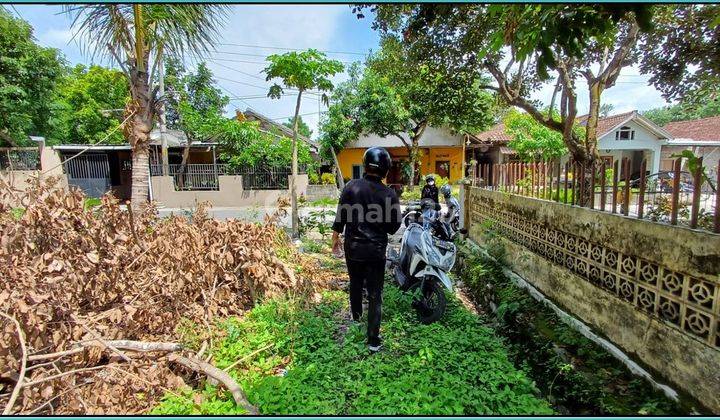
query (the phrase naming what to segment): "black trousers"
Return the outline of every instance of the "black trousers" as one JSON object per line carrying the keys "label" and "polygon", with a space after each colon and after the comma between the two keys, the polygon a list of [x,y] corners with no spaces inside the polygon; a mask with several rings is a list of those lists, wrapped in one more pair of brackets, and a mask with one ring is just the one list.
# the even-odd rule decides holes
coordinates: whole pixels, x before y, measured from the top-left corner
{"label": "black trousers", "polygon": [[380,345],[379,335],[382,312],[382,293],[384,281],[385,260],[369,261],[356,261],[348,259],[346,260],[350,281],[350,306],[353,320],[358,321],[362,315],[363,309],[362,303],[363,289],[367,289],[368,301],[368,327],[367,336],[369,345]]}

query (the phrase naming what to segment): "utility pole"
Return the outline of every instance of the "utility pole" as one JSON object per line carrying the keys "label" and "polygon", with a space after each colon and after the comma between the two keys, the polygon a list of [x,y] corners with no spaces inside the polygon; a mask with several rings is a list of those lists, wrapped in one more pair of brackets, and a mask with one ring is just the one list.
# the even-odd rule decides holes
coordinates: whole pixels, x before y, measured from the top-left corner
{"label": "utility pole", "polygon": [[[162,99],[160,105],[160,132],[162,155],[162,176],[169,176],[169,166],[168,149],[166,133],[167,129],[166,125],[165,102],[164,70],[164,63],[161,56],[158,63],[159,89],[160,96]],[[162,49],[158,52],[162,54]]]}

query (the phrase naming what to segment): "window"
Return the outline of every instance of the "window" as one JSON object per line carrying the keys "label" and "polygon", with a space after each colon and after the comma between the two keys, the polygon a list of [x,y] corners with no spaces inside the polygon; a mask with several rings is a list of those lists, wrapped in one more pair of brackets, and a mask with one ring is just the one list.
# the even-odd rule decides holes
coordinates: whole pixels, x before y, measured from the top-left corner
{"label": "window", "polygon": [[634,140],[634,136],[635,132],[630,128],[632,127],[624,126],[617,131],[616,132],[616,140]]}
{"label": "window", "polygon": [[364,172],[363,168],[364,169],[362,165],[353,165],[352,168],[352,177],[353,179],[357,179],[362,178]]}

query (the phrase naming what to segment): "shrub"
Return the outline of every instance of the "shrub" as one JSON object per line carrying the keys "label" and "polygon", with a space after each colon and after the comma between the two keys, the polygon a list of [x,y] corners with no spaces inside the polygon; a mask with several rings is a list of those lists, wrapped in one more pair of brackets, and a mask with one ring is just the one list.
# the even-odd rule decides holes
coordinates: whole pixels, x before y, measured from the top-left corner
{"label": "shrub", "polygon": [[335,185],[335,178],[334,174],[330,173],[323,173],[321,176],[321,181],[322,185]]}
{"label": "shrub", "polygon": [[317,173],[313,172],[309,172],[308,175],[308,180],[309,184],[313,185],[317,185],[320,184],[321,180],[319,175]]}

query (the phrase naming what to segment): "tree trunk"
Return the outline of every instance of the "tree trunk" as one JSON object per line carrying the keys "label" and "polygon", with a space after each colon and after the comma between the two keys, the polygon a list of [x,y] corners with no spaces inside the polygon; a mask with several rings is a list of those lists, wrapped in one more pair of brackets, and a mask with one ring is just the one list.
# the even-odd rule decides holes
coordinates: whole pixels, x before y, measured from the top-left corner
{"label": "tree trunk", "polygon": [[415,170],[419,160],[419,142],[427,126],[427,121],[420,121],[413,130],[413,135],[411,141],[410,155],[411,169],[411,173],[410,186],[415,186]]}
{"label": "tree trunk", "polygon": [[344,184],[344,179],[342,175],[339,163],[336,152],[335,152],[333,147],[329,147],[334,161],[336,178],[338,187],[340,190],[344,189],[345,183]]}
{"label": "tree trunk", "polygon": [[124,130],[125,136],[132,148],[132,170],[131,203],[133,210],[139,209],[140,205],[148,201],[149,183],[149,135],[152,125],[154,112],[151,108],[149,86],[149,77],[148,72],[134,69],[131,73],[131,82],[134,87],[135,96],[132,102],[126,106],[126,113],[133,113]]}
{"label": "tree trunk", "polygon": [[131,203],[133,210],[138,210],[141,204],[147,202],[149,189],[149,151],[147,145],[146,147],[134,149],[132,153],[132,175],[131,198]]}
{"label": "tree trunk", "polygon": [[298,93],[293,123],[292,159],[292,175],[290,181],[291,209],[291,225],[292,237],[296,240],[299,236],[299,219],[298,208],[297,185],[296,181],[298,173],[297,139],[298,135],[298,117],[301,103],[301,99],[303,90],[301,88]]}

